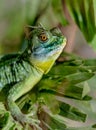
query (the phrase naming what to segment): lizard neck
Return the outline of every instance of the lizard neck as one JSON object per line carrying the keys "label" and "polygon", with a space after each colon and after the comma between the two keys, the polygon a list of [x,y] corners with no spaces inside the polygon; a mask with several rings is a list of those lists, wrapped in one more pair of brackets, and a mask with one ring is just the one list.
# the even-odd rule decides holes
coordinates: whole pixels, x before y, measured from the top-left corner
{"label": "lizard neck", "polygon": [[29,61],[33,67],[34,68],[35,68],[40,71],[44,74],[45,72],[45,74],[48,73],[54,63],[54,59],[46,57],[46,59],[43,55],[43,57],[35,57],[33,54],[32,50],[31,50],[29,46],[28,49],[27,47],[23,53],[22,52],[22,57],[26,58],[26,60],[30,60]]}
{"label": "lizard neck", "polygon": [[61,48],[59,51],[55,51],[51,54],[47,55],[45,54],[41,55],[37,55],[37,56],[32,53],[30,57],[30,62],[36,67],[44,72],[44,74],[48,73],[55,62],[57,58],[58,58],[61,53],[63,49],[62,45]]}
{"label": "lizard neck", "polygon": [[54,60],[53,59],[43,60],[45,61],[41,60],[43,61],[31,58],[30,61],[32,64],[33,66],[34,64],[34,67],[38,68],[40,70],[44,73],[45,73],[45,74],[49,72],[49,71],[53,65],[54,64]]}

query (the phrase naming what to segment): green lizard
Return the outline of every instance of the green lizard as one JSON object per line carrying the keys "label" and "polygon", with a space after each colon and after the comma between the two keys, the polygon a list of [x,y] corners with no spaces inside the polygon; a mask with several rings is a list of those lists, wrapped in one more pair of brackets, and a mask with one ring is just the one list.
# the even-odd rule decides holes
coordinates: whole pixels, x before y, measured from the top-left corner
{"label": "green lizard", "polygon": [[43,75],[44,74],[48,73],[55,61],[61,53],[66,44],[66,39],[61,33],[59,29],[54,28],[50,30],[47,30],[45,29],[41,26],[34,26],[36,27],[31,27],[32,29],[30,36],[28,40],[28,47],[22,53],[5,55],[6,56],[1,57],[0,62],[0,91],[2,91],[5,86],[8,90],[8,92],[6,96],[7,103],[7,107],[10,111],[12,115],[15,119],[23,124],[28,123],[31,125],[35,125],[38,129],[40,129],[37,124],[38,124],[38,121],[29,117],[27,114],[23,114],[19,108],[16,104],[16,100],[20,98],[20,97],[28,92],[39,82]]}

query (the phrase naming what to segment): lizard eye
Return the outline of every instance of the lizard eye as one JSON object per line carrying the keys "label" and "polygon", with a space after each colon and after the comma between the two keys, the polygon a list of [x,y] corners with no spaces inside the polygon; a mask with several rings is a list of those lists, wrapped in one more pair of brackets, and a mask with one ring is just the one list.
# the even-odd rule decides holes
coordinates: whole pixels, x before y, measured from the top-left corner
{"label": "lizard eye", "polygon": [[45,40],[46,42],[48,38],[46,34],[44,33],[43,33],[39,35],[39,38],[40,40],[45,42]]}

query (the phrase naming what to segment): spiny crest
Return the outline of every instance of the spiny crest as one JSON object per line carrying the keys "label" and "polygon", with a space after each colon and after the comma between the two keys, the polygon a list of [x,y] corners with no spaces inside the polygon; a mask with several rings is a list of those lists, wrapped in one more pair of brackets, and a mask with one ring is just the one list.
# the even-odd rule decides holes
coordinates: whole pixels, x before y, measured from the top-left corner
{"label": "spiny crest", "polygon": [[37,33],[41,30],[45,30],[45,29],[41,24],[42,23],[37,24],[36,26],[26,25],[25,28],[25,34],[27,39],[28,39],[32,38],[32,34]]}

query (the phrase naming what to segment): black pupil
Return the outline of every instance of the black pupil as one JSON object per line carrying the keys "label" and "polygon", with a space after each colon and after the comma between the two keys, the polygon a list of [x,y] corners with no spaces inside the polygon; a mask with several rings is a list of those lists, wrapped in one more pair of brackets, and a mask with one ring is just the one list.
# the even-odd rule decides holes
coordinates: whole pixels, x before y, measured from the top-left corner
{"label": "black pupil", "polygon": [[46,41],[47,39],[46,35],[45,34],[41,34],[40,37],[41,40]]}

